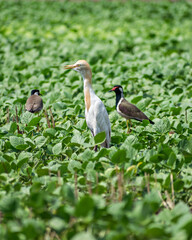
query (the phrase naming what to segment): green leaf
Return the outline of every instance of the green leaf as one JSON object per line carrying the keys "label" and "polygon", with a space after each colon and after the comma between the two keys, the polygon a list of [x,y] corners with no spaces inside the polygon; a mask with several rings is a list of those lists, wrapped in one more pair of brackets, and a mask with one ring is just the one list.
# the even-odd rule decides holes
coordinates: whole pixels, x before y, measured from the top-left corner
{"label": "green leaf", "polygon": [[20,146],[24,146],[24,139],[20,137],[12,136],[8,139],[10,139],[10,142],[13,147],[17,149],[21,148],[20,147]]}
{"label": "green leaf", "polygon": [[35,139],[36,145],[39,149],[40,148],[44,145],[45,145],[46,141],[46,138],[44,136],[40,136],[36,138]]}
{"label": "green leaf", "polygon": [[1,210],[3,214],[12,213],[16,211],[18,207],[18,201],[14,196],[8,195],[9,196],[5,196],[1,198],[0,203],[0,210]]}
{"label": "green leaf", "polygon": [[38,239],[38,236],[42,235],[44,233],[45,229],[45,225],[43,221],[39,219],[32,219],[28,218],[30,219],[25,219],[23,220],[23,224],[22,233],[29,239]]}
{"label": "green leaf", "polygon": [[40,168],[36,170],[36,173],[39,175],[37,176],[42,176],[49,175],[49,169],[47,168]]}
{"label": "green leaf", "polygon": [[34,115],[34,114],[27,111],[23,114],[23,115],[21,119],[21,121],[23,124],[27,124],[33,119]]}
{"label": "green leaf", "polygon": [[91,233],[87,232],[80,232],[82,233],[78,233],[71,239],[74,240],[83,240],[81,239],[86,240],[96,240],[96,239]]}
{"label": "green leaf", "polygon": [[61,153],[62,149],[62,143],[59,143],[55,145],[54,146],[52,149],[53,154],[55,155],[59,155]]}
{"label": "green leaf", "polygon": [[10,173],[11,171],[11,167],[9,163],[2,157],[0,157],[0,173]]}
{"label": "green leaf", "polygon": [[68,170],[73,173],[75,173],[76,170],[81,169],[81,163],[78,161],[74,160],[70,160],[69,164],[68,165]]}
{"label": "green leaf", "polygon": [[47,128],[49,129],[45,129],[44,134],[45,138],[46,136],[53,137],[54,137],[56,133],[56,130],[53,128]]}
{"label": "green leaf", "polygon": [[63,219],[56,217],[52,218],[49,222],[49,226],[54,230],[58,232],[61,232],[63,230],[67,227],[67,225]]}
{"label": "green leaf", "polygon": [[12,122],[10,128],[10,132],[13,133],[17,130],[17,126],[16,122]]}
{"label": "green leaf", "polygon": [[94,137],[95,145],[102,144],[104,141],[106,137],[106,136],[105,132],[101,132],[99,133],[95,136]]}
{"label": "green leaf", "polygon": [[122,150],[117,150],[113,155],[111,158],[111,161],[116,164],[126,162],[127,161],[126,156],[126,150],[124,149],[120,149]]}
{"label": "green leaf", "polygon": [[168,132],[170,129],[170,123],[168,119],[167,118],[165,119],[159,119],[155,121],[154,127],[156,130],[158,132],[162,134]]}
{"label": "green leaf", "polygon": [[94,207],[94,203],[93,199],[89,196],[83,196],[79,201],[76,206],[75,211],[76,216],[79,217],[85,217],[92,211]]}
{"label": "green leaf", "polygon": [[28,126],[37,126],[39,122],[41,119],[41,117],[36,117],[32,119],[31,119],[29,123],[28,122]]}
{"label": "green leaf", "polygon": [[174,152],[171,152],[170,156],[169,154],[169,160],[168,158],[167,164],[172,167],[173,167],[174,164],[176,160],[176,156]]}

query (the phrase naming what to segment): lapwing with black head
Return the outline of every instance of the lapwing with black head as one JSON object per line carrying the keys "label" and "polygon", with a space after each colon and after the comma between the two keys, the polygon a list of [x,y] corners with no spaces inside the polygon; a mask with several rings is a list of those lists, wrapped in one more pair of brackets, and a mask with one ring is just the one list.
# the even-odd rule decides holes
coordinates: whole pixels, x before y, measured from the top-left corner
{"label": "lapwing with black head", "polygon": [[25,107],[26,110],[32,113],[36,113],[40,112],[43,108],[43,101],[41,97],[39,96],[41,95],[39,91],[40,90],[35,89],[31,91],[31,96],[27,99]]}
{"label": "lapwing with black head", "polygon": [[134,105],[130,103],[124,98],[123,89],[121,85],[115,85],[110,91],[110,92],[114,91],[116,94],[116,109],[119,114],[120,115],[126,119],[127,119],[127,124],[128,132],[129,134],[130,130],[128,126],[129,120],[130,122],[131,125],[131,119],[134,119],[141,122],[144,120],[148,120],[151,124],[154,124],[154,122],[149,119],[143,112]]}

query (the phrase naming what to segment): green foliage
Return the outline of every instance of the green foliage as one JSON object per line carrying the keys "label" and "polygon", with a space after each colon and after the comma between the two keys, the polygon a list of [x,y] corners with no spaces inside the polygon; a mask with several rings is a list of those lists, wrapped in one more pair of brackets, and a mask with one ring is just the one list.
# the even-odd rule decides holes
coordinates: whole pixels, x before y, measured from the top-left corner
{"label": "green foliage", "polygon": [[[191,55],[192,3],[188,1],[157,1],[153,2],[145,1],[102,1],[97,3],[89,1],[0,1],[0,84],[1,88],[0,137],[0,240],[9,239],[24,240],[29,239],[100,240],[175,239],[189,240],[192,236],[191,224],[192,186],[191,161],[192,157],[192,66]],[[108,111],[112,129],[110,149],[101,148],[101,144],[105,139],[105,133],[100,133],[93,138],[86,125],[84,111],[83,81],[76,72],[63,70],[64,65],[73,63],[79,59],[85,59],[90,63],[93,73],[93,89],[104,103]],[[126,121],[118,115],[115,109],[115,94],[107,92],[117,83],[123,86],[127,100],[139,107],[156,124],[152,125],[147,121],[139,122],[133,121],[132,132],[127,136]],[[26,100],[32,89],[40,89],[45,107],[49,116],[51,109],[55,123],[55,128],[50,116],[50,128],[43,113],[37,115],[23,111]],[[92,150],[97,143],[98,153]]]}

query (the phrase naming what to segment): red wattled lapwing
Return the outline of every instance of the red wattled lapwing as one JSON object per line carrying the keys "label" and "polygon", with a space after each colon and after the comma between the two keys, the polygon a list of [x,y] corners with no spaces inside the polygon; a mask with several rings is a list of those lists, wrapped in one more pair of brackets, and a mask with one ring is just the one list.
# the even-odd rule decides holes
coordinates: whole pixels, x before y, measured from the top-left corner
{"label": "red wattled lapwing", "polygon": [[[145,114],[134,105],[128,102],[124,97],[123,90],[122,86],[118,85],[115,85],[110,91],[110,92],[113,91],[116,93],[116,109],[119,114],[120,115],[125,118],[127,119],[127,127],[128,129],[128,124],[129,120],[131,123],[131,119],[134,119],[141,122],[146,119],[147,121],[148,119],[151,124],[154,124],[154,122],[149,119]],[[129,128],[128,131],[129,133]]]}
{"label": "red wattled lapwing", "polygon": [[35,90],[37,89],[31,91],[31,95],[27,100],[25,107],[26,110],[32,113],[36,113],[41,111],[43,108],[43,103],[42,98],[38,95],[41,95],[39,91],[40,90]]}
{"label": "red wattled lapwing", "polygon": [[[110,144],[111,134],[111,129],[108,114],[105,107],[103,103],[100,99],[95,93],[92,87],[92,72],[90,67],[88,63],[84,60],[79,60],[73,65],[68,65],[63,68],[68,69],[72,69],[80,73],[82,76],[84,83],[84,88],[85,110],[85,114],[86,122],[88,127],[91,131],[93,136],[94,136],[101,132],[105,132],[106,136],[106,140],[101,144],[102,147],[109,148]],[[95,146],[94,150],[97,151],[97,146]]]}

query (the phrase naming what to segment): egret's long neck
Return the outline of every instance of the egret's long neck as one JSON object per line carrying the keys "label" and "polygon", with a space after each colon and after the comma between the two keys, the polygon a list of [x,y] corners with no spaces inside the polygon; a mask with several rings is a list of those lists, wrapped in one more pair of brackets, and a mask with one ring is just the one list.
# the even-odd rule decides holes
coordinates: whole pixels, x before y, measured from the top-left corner
{"label": "egret's long neck", "polygon": [[92,88],[92,84],[91,79],[87,78],[84,78],[83,76],[84,84],[84,93],[85,103],[86,109],[88,112],[91,105],[91,94],[94,94],[94,92]]}

